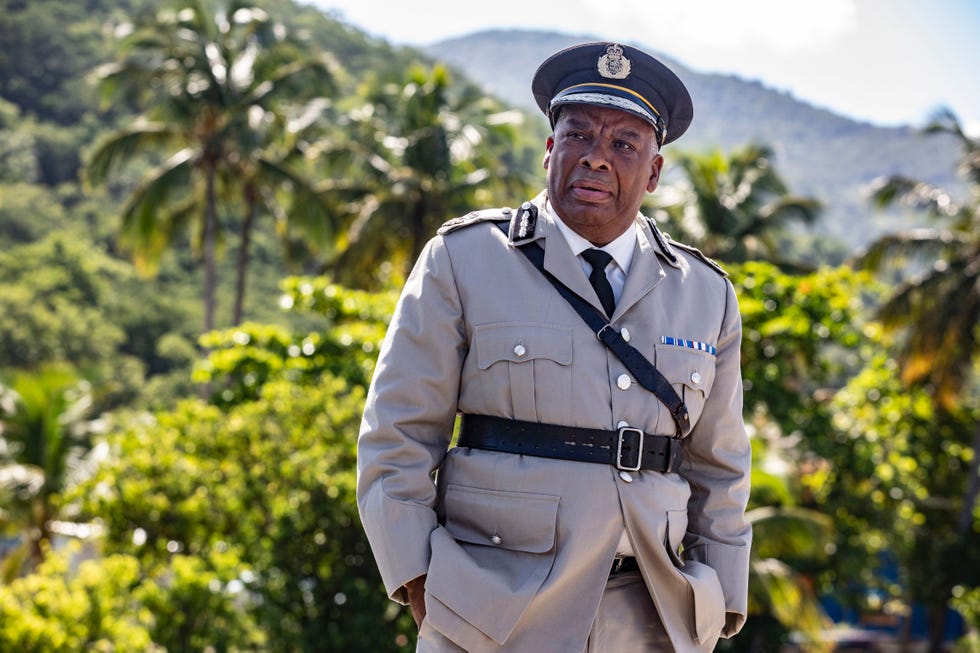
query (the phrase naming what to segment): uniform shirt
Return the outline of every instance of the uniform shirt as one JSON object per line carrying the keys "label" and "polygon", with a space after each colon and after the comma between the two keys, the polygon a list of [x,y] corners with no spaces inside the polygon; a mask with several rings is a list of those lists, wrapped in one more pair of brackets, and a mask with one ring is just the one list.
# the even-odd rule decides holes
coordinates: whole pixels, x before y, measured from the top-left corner
{"label": "uniform shirt", "polygon": [[[612,256],[616,265],[611,267],[607,266],[606,275],[614,292],[615,301],[619,302],[632,261],[637,239],[635,222],[613,241],[598,249],[605,251]],[[586,277],[591,274],[591,266],[579,255],[584,251],[596,246],[572,230],[553,209],[549,201],[547,208],[573,253],[578,259]]]}

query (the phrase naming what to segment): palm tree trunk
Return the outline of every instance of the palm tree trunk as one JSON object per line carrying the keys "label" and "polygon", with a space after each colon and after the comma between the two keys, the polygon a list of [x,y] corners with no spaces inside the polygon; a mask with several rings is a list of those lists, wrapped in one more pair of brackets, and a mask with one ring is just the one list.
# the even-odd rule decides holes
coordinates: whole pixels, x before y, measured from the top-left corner
{"label": "palm tree trunk", "polygon": [[928,653],[945,653],[945,649],[944,644],[946,619],[948,608],[948,602],[938,602],[933,605],[926,606],[926,620],[929,643],[928,649]]}
{"label": "palm tree trunk", "polygon": [[427,240],[426,219],[428,199],[424,191],[420,196],[419,200],[413,205],[410,227],[411,231],[411,245],[412,249],[408,261],[409,267],[420,254]]}
{"label": "palm tree trunk", "polygon": [[[980,489],[980,459],[974,455],[969,468],[961,511],[956,524],[957,546],[965,548],[970,546],[970,534],[972,530],[974,510]],[[929,641],[928,653],[943,653],[945,649],[945,628],[953,582],[950,582],[944,593],[944,600],[928,607],[927,612],[927,622]],[[974,427],[972,448],[974,452],[980,452],[980,422]]]}
{"label": "palm tree trunk", "polygon": [[244,297],[246,292],[247,272],[249,261],[249,254],[251,239],[251,232],[253,228],[257,202],[254,185],[248,184],[244,190],[245,212],[240,239],[240,245],[237,257],[236,270],[236,291],[233,312],[232,325],[236,326],[241,323],[243,316]]}
{"label": "palm tree trunk", "polygon": [[205,217],[202,238],[205,274],[204,287],[204,332],[208,332],[214,329],[215,300],[217,279],[216,274],[216,259],[215,255],[217,226],[216,191],[216,173],[214,161],[207,161],[205,170],[206,182],[206,198]]}
{"label": "palm tree trunk", "polygon": [[32,506],[32,515],[33,527],[28,534],[30,543],[29,566],[31,570],[35,570],[44,562],[45,556],[44,542],[50,543],[51,534],[49,523],[52,513],[47,508],[46,504],[50,499],[46,496],[41,496]]}
{"label": "palm tree trunk", "polygon": [[974,511],[980,490],[980,422],[974,428],[972,447],[974,454],[971,462],[964,494],[964,499],[957,525],[957,533],[964,539],[971,531]]}

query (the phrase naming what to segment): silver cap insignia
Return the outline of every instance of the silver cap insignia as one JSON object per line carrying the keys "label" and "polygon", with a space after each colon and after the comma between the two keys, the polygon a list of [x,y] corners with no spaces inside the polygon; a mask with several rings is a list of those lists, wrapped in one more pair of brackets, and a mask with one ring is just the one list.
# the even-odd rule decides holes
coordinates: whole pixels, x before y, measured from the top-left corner
{"label": "silver cap insignia", "polygon": [[631,65],[630,60],[623,55],[623,47],[617,44],[610,44],[607,48],[605,54],[600,57],[597,63],[597,68],[599,73],[603,78],[612,79],[624,79],[629,76],[631,69]]}

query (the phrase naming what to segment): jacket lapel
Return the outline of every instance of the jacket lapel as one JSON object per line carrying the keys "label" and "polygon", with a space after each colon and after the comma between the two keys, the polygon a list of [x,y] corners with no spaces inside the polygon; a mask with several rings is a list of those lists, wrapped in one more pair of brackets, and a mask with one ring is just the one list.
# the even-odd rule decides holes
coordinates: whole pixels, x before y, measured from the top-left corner
{"label": "jacket lapel", "polygon": [[578,259],[572,252],[566,240],[556,225],[549,216],[543,222],[545,238],[545,251],[544,266],[547,271],[553,275],[576,294],[586,300],[602,313],[603,309],[599,299],[584,273]]}
{"label": "jacket lapel", "polygon": [[616,306],[613,319],[617,319],[650,292],[667,276],[659,260],[647,226],[643,220],[637,234],[637,240],[634,256],[625,283],[621,297]]}

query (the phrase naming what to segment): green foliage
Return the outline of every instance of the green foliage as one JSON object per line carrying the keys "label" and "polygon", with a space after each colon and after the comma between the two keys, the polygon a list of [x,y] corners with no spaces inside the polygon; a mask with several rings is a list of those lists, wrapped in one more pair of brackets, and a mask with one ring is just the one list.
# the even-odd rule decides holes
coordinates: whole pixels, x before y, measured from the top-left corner
{"label": "green foliage", "polygon": [[201,339],[212,355],[195,370],[195,379],[213,386],[214,402],[219,405],[233,405],[256,399],[264,385],[271,379],[282,378],[303,386],[314,384],[325,373],[344,379],[353,386],[366,389],[374,368],[374,361],[397,297],[395,292],[373,294],[343,288],[323,278],[293,278],[284,281],[280,304],[287,309],[319,315],[327,321],[321,330],[305,334],[295,334],[282,327],[247,323],[233,329],[208,334]]}
{"label": "green foliage", "polygon": [[21,553],[14,553],[0,568],[0,583],[18,573],[22,566],[35,567],[42,562],[44,547],[50,542],[52,522],[63,515],[58,496],[79,480],[87,457],[93,446],[90,418],[92,400],[90,387],[70,367],[48,365],[35,372],[17,372],[0,380],[0,512],[0,535],[12,536],[20,542]]}
{"label": "green foliage", "polygon": [[951,193],[932,184],[896,175],[876,182],[874,198],[880,208],[900,201],[924,212],[938,223],[937,227],[889,234],[874,242],[860,258],[862,264],[872,269],[898,270],[901,280],[881,308],[880,315],[886,327],[904,335],[901,353],[902,377],[907,383],[928,387],[933,397],[947,409],[955,409],[976,381],[980,337],[977,326],[980,321],[980,138],[970,137],[964,132],[953,114],[944,111],[926,129],[927,133],[952,135],[962,147],[959,170],[968,186],[969,196],[965,202],[957,202]]}
{"label": "green foliage", "polygon": [[[251,607],[249,599],[243,596],[243,582],[238,578],[242,565],[238,556],[229,551],[214,551],[202,556],[173,555],[166,567],[154,567],[151,563],[147,565],[152,571],[141,578],[141,583],[132,589],[132,596],[137,601],[141,614],[151,617],[150,635],[154,646],[166,651],[209,652],[226,652],[240,650],[261,650],[265,642],[265,636],[256,626],[254,619],[247,608]],[[136,557],[118,554],[107,558],[137,561]]]}
{"label": "green foliage", "polygon": [[[904,598],[932,605],[945,605],[949,590],[953,585],[980,586],[980,546],[976,515],[971,516],[973,524],[965,538],[956,527],[963,509],[964,496],[974,456],[971,440],[979,415],[975,409],[954,414],[938,410],[925,390],[905,386],[898,377],[896,362],[877,355],[834,399],[834,437],[822,451],[829,464],[829,475],[811,488],[822,504],[835,506],[834,515],[840,531],[838,564],[840,576],[874,588],[878,583],[874,568],[861,564],[860,560],[886,553],[898,560],[908,592]],[[894,596],[900,589],[896,587],[885,587]]]}
{"label": "green foliage", "polygon": [[[476,208],[523,201],[540,176],[541,128],[436,65],[412,66],[419,54],[397,50],[290,0],[255,0],[271,19],[251,23],[266,39],[284,31],[302,40],[279,41],[250,62],[256,84],[302,56],[329,52],[352,74],[334,81],[360,83],[359,90],[315,87],[282,78],[284,109],[243,86],[225,89],[252,107],[218,126],[229,163],[215,178],[218,270],[229,275],[240,261],[221,261],[222,247],[255,248],[248,279],[265,291],[248,308],[257,321],[203,337],[211,356],[194,372],[214,393],[210,404],[174,399],[196,394],[187,371],[196,355],[199,283],[190,281],[200,230],[185,230],[206,198],[182,143],[155,150],[182,120],[214,99],[219,84],[176,85],[180,102],[139,104],[140,96],[166,85],[134,84],[96,121],[94,98],[82,79],[94,63],[117,58],[118,37],[158,45],[166,34],[138,30],[156,18],[159,4],[148,0],[10,1],[0,18],[0,368],[29,370],[26,383],[40,384],[39,366],[50,359],[71,361],[89,380],[95,411],[121,406],[163,408],[155,416],[110,414],[109,458],[88,481],[79,466],[66,483],[52,473],[47,517],[101,520],[101,549],[85,549],[86,562],[53,552],[42,566],[0,591],[0,650],[405,650],[413,638],[412,618],[385,598],[353,507],[354,447],[361,402],[396,294],[354,292],[322,278],[289,278],[277,313],[275,283],[287,269],[275,248],[282,237],[291,253],[324,256],[342,280],[363,287],[395,287],[421,241],[443,220]],[[947,571],[978,569],[975,509],[969,538],[956,538],[949,526],[969,512],[964,487],[977,452],[968,431],[978,418],[976,405],[939,411],[921,389],[904,390],[875,325],[864,319],[880,292],[865,276],[843,269],[791,276],[764,262],[736,266],[732,275],[742,306],[746,414],[754,439],[752,518],[756,522],[750,625],[733,643],[742,650],[786,640],[789,629],[819,627],[812,588],[841,593],[879,582],[875,557],[888,551],[899,561],[907,599],[941,600],[940,590],[954,580],[956,608],[975,618],[977,578]],[[709,230],[786,251],[787,233],[765,236],[783,192],[767,155],[735,177],[767,191],[759,196],[734,183],[715,194],[733,206],[752,199],[734,222],[713,221]],[[106,192],[83,192],[75,181],[81,150],[139,108],[160,122],[159,130],[144,122],[105,159]],[[130,242],[142,233],[150,244],[172,247],[153,283],[138,279],[131,266],[116,259],[116,199],[134,189]],[[9,535],[27,523],[25,484],[1,495],[0,514]],[[955,326],[939,309],[975,306],[939,299],[914,311],[896,303],[895,324],[926,314]],[[979,231],[967,221],[956,236],[928,243],[944,261]],[[37,473],[12,475],[15,430],[5,414],[3,479],[38,479]],[[910,269],[942,271],[968,285],[968,267],[932,268],[937,256],[910,260]],[[801,156],[814,189],[836,170]],[[251,46],[235,37],[217,50],[227,63]],[[194,71],[206,77],[220,69],[194,52]],[[253,240],[245,238],[251,201],[259,217]],[[296,105],[297,91],[321,91],[322,100]],[[855,132],[841,122],[838,137],[853,151]],[[948,209],[951,194],[918,195]],[[145,172],[168,185],[137,187]],[[726,129],[759,123],[725,116]],[[2,561],[8,572],[23,561],[12,554]],[[53,411],[66,404],[52,397],[39,401]],[[229,293],[216,297],[223,310],[233,304]],[[136,152],[121,169],[107,165]],[[304,179],[324,180],[296,193]],[[155,216],[162,199],[172,212]],[[332,214],[316,212],[322,199]]]}
{"label": "green foliage", "polygon": [[28,368],[48,360],[65,360],[81,365],[107,360],[123,339],[122,330],[105,320],[102,307],[109,303],[112,290],[107,279],[118,278],[121,271],[116,263],[104,257],[90,257],[86,244],[56,234],[43,241],[0,253],[0,278],[3,282],[0,298],[3,342],[0,348],[0,367]]}
{"label": "green foliage", "polygon": [[969,589],[961,585],[953,587],[953,597],[951,604],[964,618],[969,626],[970,630],[966,636],[956,643],[953,649],[953,653],[971,653],[980,649],[980,588]]}
{"label": "green foliage", "polygon": [[763,259],[782,263],[787,267],[801,267],[785,259],[778,237],[795,220],[809,225],[816,220],[821,206],[816,200],[792,195],[772,163],[773,153],[770,148],[758,145],[749,145],[726,155],[719,150],[703,154],[681,153],[677,160],[685,178],[653,196],[658,206],[657,216],[664,218],[665,226],[679,240],[699,247],[707,256],[729,262],[740,262]]}
{"label": "green foliage", "polygon": [[242,582],[236,578],[240,563],[232,553],[214,553],[207,557],[174,556],[166,568],[155,568],[128,554],[111,554],[90,558],[92,551],[73,544],[67,550],[49,551],[44,563],[33,573],[10,583],[0,595],[0,650],[30,653],[140,651],[151,653],[260,650],[266,641],[242,603]]}
{"label": "green foliage", "polygon": [[156,350],[156,342],[166,334],[185,334],[188,330],[184,310],[175,298],[154,292],[152,287],[141,286],[131,267],[105,254],[83,235],[76,232],[56,232],[37,242],[0,251],[0,369],[33,369],[47,361],[67,362],[80,369],[92,384],[99,406],[104,409],[133,401],[138,397],[147,368],[154,373],[165,373],[187,362],[169,360]]}
{"label": "green foliage", "polygon": [[[80,493],[87,513],[105,520],[105,552],[133,555],[148,569],[167,569],[182,557],[206,559],[227,551],[238,558],[237,579],[250,613],[268,640],[262,650],[396,650],[395,639],[408,623],[406,615],[389,607],[358,521],[354,496],[354,463],[356,434],[364,391],[325,373],[317,383],[303,386],[282,379],[265,383],[256,400],[223,410],[197,402],[186,402],[172,412],[158,415],[152,423],[135,423],[111,436],[112,458]],[[208,625],[186,621],[183,637],[209,637]],[[158,623],[167,622],[174,608],[159,602]],[[244,646],[243,642],[230,640],[228,646]]]}
{"label": "green foliage", "polygon": [[868,276],[843,268],[822,270],[803,276],[787,275],[770,263],[751,262],[731,268],[731,276],[736,288],[743,325],[742,367],[745,390],[745,412],[747,416],[762,415],[774,419],[783,434],[803,433],[814,436],[815,444],[828,430],[830,416],[826,399],[869,359],[876,348],[874,326],[863,324],[876,291]]}
{"label": "green foliage", "polygon": [[142,651],[150,653],[163,653],[164,649],[153,646],[150,636],[150,616],[134,599],[132,587],[141,580],[137,560],[127,556],[114,556],[82,561],[76,571],[71,569],[68,556],[58,553],[50,554],[36,573],[20,578],[5,586],[0,594],[0,650],[27,653]]}
{"label": "green foliage", "polygon": [[443,221],[477,208],[522,202],[532,194],[531,160],[540,155],[541,143],[531,148],[524,131],[522,113],[507,110],[502,104],[467,83],[455,83],[446,67],[414,65],[390,78],[370,77],[361,88],[355,104],[342,118],[349,135],[323,146],[330,170],[345,170],[344,190],[351,202],[348,225],[339,242],[340,255],[331,262],[330,270],[341,282],[357,287],[377,288],[405,277],[425,243]]}
{"label": "green foliage", "polygon": [[20,112],[17,106],[0,98],[0,183],[33,182],[37,180],[39,175],[39,167],[35,150],[35,141],[31,128],[31,123],[18,120]]}
{"label": "green foliage", "polygon": [[3,238],[4,245],[0,250],[0,255],[5,249],[39,240],[54,231],[66,227],[67,217],[63,206],[48,188],[32,184],[19,182],[17,183],[0,183],[0,234]]}

